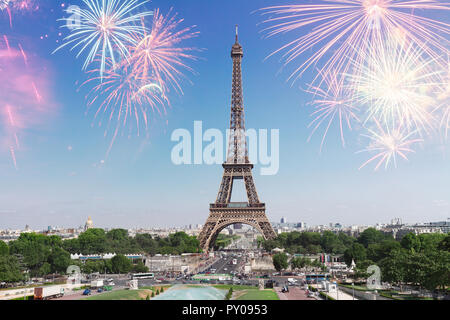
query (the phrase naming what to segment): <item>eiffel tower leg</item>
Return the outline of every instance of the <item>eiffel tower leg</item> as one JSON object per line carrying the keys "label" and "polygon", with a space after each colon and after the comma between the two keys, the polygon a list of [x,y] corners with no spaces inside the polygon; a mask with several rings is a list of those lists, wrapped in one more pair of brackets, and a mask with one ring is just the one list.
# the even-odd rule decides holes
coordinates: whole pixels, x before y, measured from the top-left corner
{"label": "eiffel tower leg", "polygon": [[251,172],[249,173],[251,174],[244,176],[244,180],[249,204],[255,204],[259,203],[259,199]]}
{"label": "eiffel tower leg", "polygon": [[223,177],[217,198],[217,203],[227,203],[229,202],[231,198],[233,181],[231,176],[226,175],[226,171]]}
{"label": "eiffel tower leg", "polygon": [[273,239],[277,237],[266,215],[264,209],[260,210],[257,209],[248,211],[249,210],[225,209],[221,209],[218,211],[212,211],[198,238],[202,249],[207,252],[214,243],[219,233],[228,226],[239,223],[251,226],[260,232],[266,240]]}

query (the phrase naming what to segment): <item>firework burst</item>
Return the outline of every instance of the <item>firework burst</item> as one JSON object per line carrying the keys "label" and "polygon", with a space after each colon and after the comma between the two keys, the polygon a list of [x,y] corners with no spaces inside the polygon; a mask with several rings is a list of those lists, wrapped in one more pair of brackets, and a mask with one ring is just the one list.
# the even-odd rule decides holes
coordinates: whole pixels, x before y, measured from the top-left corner
{"label": "firework burst", "polygon": [[313,56],[306,57],[304,62],[299,65],[289,78],[294,80],[299,78],[311,66],[318,65],[324,74],[333,71],[341,73],[347,72],[350,59],[360,61],[359,53],[366,51],[368,45],[372,45],[383,42],[387,39],[398,39],[402,41],[412,42],[422,47],[427,54],[433,58],[438,59],[442,57],[441,52],[448,53],[448,41],[447,37],[450,33],[450,25],[446,23],[426,17],[417,15],[417,11],[445,11],[450,10],[450,3],[433,0],[347,0],[343,1],[329,0],[324,0],[319,4],[312,4],[277,6],[260,9],[263,15],[271,15],[262,23],[270,25],[263,30],[269,37],[294,31],[301,32],[309,27],[308,32],[304,34],[273,52],[270,56],[283,52],[284,61],[287,65],[310,51],[314,52]]}
{"label": "firework burst", "polygon": [[[144,35],[146,29],[139,23],[141,19],[153,14],[153,11],[135,12],[150,0],[82,0],[86,8],[71,9],[72,17],[59,19],[67,23],[62,27],[68,27],[71,31],[70,35],[63,40],[66,42],[56,49],[55,52],[67,46],[72,46],[70,50],[79,49],[77,58],[86,51],[88,51],[83,67],[84,71],[100,54],[100,77],[102,77],[105,70],[106,62],[107,58],[111,59],[113,64],[120,60],[115,58],[122,57],[129,58],[128,46],[137,44],[134,35]],[[79,21],[74,26],[73,21],[75,15]]]}
{"label": "firework burst", "polygon": [[153,21],[150,33],[144,35],[133,49],[133,52],[130,60],[133,67],[133,72],[142,79],[149,77],[156,79],[164,92],[170,91],[170,87],[174,87],[179,93],[183,93],[180,83],[180,79],[184,77],[183,69],[193,73],[193,69],[186,64],[185,60],[195,60],[196,58],[192,53],[196,48],[177,46],[183,41],[198,36],[199,32],[192,31],[195,26],[185,28],[178,30],[179,26],[183,21],[183,19],[177,19],[177,14],[171,15],[172,9],[165,17],[157,9],[154,14]]}
{"label": "firework burst", "polygon": [[373,157],[368,160],[359,168],[360,170],[371,163],[376,161],[375,171],[379,169],[384,164],[386,170],[392,162],[396,168],[397,166],[397,158],[401,158],[408,161],[407,154],[415,152],[411,147],[413,144],[423,142],[423,140],[418,138],[414,139],[413,137],[417,134],[417,130],[411,132],[400,125],[392,129],[382,127],[379,122],[375,120],[376,130],[368,129],[369,134],[361,135],[371,140],[371,142],[367,148],[358,152],[358,153],[365,152],[376,153]]}
{"label": "firework burst", "polygon": [[444,132],[446,138],[448,138],[450,129],[450,61],[448,64],[448,69],[446,77],[440,92],[437,97],[438,102],[438,106],[435,110],[436,113],[442,112],[441,118],[440,125]]}
{"label": "firework burst", "polygon": [[321,144],[321,151],[331,125],[335,121],[339,122],[340,135],[343,147],[345,147],[344,130],[344,126],[351,130],[352,130],[352,122],[361,122],[357,116],[358,108],[354,106],[354,102],[351,97],[351,93],[346,90],[342,83],[343,79],[338,77],[337,73],[325,75],[322,86],[312,86],[306,91],[314,95],[314,99],[312,102],[316,110],[310,115],[314,118],[308,127],[314,127],[308,140],[308,142],[323,123],[325,128]]}
{"label": "firework burst", "polygon": [[363,54],[364,61],[354,65],[353,73],[347,75],[348,85],[354,92],[354,99],[356,104],[366,107],[367,115],[366,122],[373,118],[375,118],[391,128],[396,122],[407,128],[426,132],[432,127],[434,118],[432,114],[436,102],[435,93],[442,84],[443,80],[443,74],[435,60],[423,58],[423,50],[411,44],[406,46],[400,45],[393,46],[389,45],[382,45],[370,48],[367,53]]}

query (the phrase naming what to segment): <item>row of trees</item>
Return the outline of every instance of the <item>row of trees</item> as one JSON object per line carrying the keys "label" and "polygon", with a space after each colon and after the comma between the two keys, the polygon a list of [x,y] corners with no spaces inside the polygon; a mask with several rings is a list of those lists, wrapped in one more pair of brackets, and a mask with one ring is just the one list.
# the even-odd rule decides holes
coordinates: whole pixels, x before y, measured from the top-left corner
{"label": "row of trees", "polygon": [[170,254],[193,253],[201,252],[200,244],[196,237],[190,236],[183,232],[172,234],[166,238],[154,237],[148,234],[139,234],[134,237],[130,237],[127,230],[121,229],[116,229],[106,232],[102,229],[90,229],[83,233],[76,239],[67,240],[63,242],[65,250],[71,253],[93,254],[114,252],[119,254],[134,253],[146,253],[151,255],[160,254]]}
{"label": "row of trees", "polygon": [[[426,234],[416,235],[412,233],[406,235],[399,241],[373,228],[368,228],[356,238],[348,236],[342,233],[336,234],[327,231],[321,234],[308,232],[294,232],[281,234],[274,240],[259,242],[267,250],[271,250],[276,247],[283,248],[290,254],[315,254],[319,253],[342,254],[345,261],[349,267],[354,260],[356,262],[356,276],[367,276],[366,271],[368,266],[377,265],[381,268],[383,281],[398,284],[409,283],[431,290],[438,288],[444,288],[450,285],[450,234]],[[273,257],[275,267],[279,270],[286,269],[290,264],[293,269],[301,269],[307,266],[313,266],[304,258],[293,258],[290,262],[286,254],[278,254]]]}
{"label": "row of trees", "polygon": [[[195,237],[189,236],[183,232],[172,234],[166,238],[153,238],[150,234],[138,235],[134,238],[129,236],[127,230],[117,229],[106,232],[101,229],[90,229],[80,235],[77,239],[63,240],[58,236],[47,236],[42,234],[24,233],[16,240],[7,243],[0,241],[0,282],[17,282],[25,280],[25,275],[31,277],[42,276],[50,274],[64,274],[70,264],[78,264],[84,273],[91,273],[95,272],[108,273],[147,272],[148,270],[141,261],[134,265],[131,261],[122,254],[135,253],[155,255],[160,254],[175,254],[200,252],[199,242]],[[69,254],[96,254],[115,253],[118,255],[110,260],[80,262],[72,261]]]}

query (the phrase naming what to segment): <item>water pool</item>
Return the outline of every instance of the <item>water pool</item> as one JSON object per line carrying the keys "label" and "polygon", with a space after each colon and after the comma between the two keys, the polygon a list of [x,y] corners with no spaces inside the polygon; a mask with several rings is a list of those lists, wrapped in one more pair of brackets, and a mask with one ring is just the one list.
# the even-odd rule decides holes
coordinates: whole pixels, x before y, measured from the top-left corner
{"label": "water pool", "polygon": [[204,287],[189,287],[181,285],[178,285],[171,288],[165,292],[151,299],[154,300],[223,300],[228,292],[225,290],[220,290],[213,287],[206,286]]}

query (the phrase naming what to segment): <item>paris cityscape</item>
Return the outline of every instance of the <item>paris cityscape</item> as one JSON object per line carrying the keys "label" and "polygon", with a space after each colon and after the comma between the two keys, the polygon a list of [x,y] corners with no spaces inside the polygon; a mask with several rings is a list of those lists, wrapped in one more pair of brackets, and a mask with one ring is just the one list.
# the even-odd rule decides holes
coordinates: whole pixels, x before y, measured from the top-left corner
{"label": "paris cityscape", "polygon": [[[449,0],[354,0],[286,1],[260,0],[249,3],[200,0],[189,4],[180,1],[138,0],[5,0],[0,2],[0,175],[3,182],[0,186],[0,300],[111,301],[317,301],[450,301],[450,136]],[[183,303],[179,315],[216,317],[225,310]],[[268,315],[267,305],[254,304],[237,314]]]}

